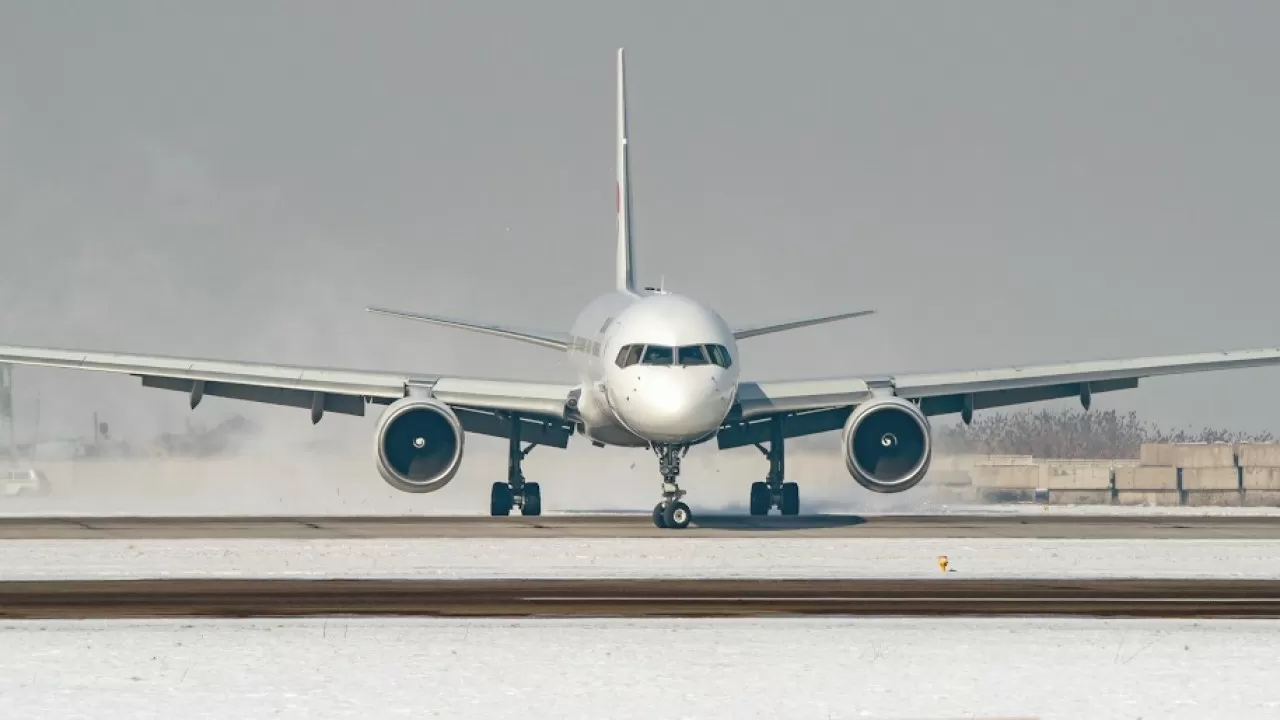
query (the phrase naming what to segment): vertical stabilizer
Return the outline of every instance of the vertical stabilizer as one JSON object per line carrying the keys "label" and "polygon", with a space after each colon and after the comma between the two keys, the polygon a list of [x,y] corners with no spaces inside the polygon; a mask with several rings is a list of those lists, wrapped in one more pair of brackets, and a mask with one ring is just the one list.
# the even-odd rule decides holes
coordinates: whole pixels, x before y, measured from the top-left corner
{"label": "vertical stabilizer", "polygon": [[618,231],[616,255],[616,289],[623,291],[635,291],[632,245],[632,224],[627,129],[625,78],[623,48],[617,51],[617,115],[616,156],[618,221]]}

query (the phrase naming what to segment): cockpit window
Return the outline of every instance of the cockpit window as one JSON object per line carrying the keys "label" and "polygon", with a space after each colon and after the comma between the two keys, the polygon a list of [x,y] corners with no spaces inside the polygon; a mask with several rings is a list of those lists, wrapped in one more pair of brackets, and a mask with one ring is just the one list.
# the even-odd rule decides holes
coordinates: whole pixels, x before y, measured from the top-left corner
{"label": "cockpit window", "polygon": [[630,344],[621,348],[615,360],[616,365],[622,369],[638,364],[665,366],[699,366],[711,364],[728,369],[732,364],[732,360],[725,346],[715,344],[682,346],[675,348],[669,346],[634,344]]}
{"label": "cockpit window", "polygon": [[642,360],[642,364],[649,365],[671,365],[673,356],[673,348],[665,346],[647,345]]}
{"label": "cockpit window", "polygon": [[728,350],[723,346],[715,344],[705,346],[712,363],[718,366],[726,369],[730,367],[732,363]]}
{"label": "cockpit window", "polygon": [[701,365],[709,364],[704,345],[681,346],[678,350],[677,364],[682,366]]}
{"label": "cockpit window", "polygon": [[633,344],[624,346],[620,351],[616,360],[616,364],[621,368],[625,368],[639,363],[645,346]]}

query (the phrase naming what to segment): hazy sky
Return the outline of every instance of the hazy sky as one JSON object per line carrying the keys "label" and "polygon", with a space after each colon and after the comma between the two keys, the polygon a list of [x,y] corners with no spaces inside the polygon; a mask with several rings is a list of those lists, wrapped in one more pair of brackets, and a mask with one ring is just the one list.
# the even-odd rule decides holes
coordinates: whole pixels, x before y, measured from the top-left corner
{"label": "hazy sky", "polygon": [[[7,2],[0,6],[0,331],[4,342],[345,366],[568,379],[556,352],[364,314],[366,303],[566,330],[579,306],[613,281],[613,50],[627,47],[639,278],[712,302],[733,323],[870,307],[881,311],[870,319],[745,341],[743,365],[749,377],[793,377],[987,366],[1276,345],[1280,96],[1275,91],[1277,4],[1260,2],[927,3],[660,2],[117,2]],[[188,413],[183,395],[139,388],[136,379],[18,370],[18,411],[30,417],[39,393],[41,433],[89,432],[89,412],[99,409],[127,436],[179,424]],[[1279,429],[1280,368],[1156,380],[1095,406],[1133,408],[1164,423]],[[369,421],[326,421],[314,433],[355,433],[366,443]],[[304,435],[313,432],[304,411],[269,412]],[[210,421],[242,405],[212,399],[195,414]]]}

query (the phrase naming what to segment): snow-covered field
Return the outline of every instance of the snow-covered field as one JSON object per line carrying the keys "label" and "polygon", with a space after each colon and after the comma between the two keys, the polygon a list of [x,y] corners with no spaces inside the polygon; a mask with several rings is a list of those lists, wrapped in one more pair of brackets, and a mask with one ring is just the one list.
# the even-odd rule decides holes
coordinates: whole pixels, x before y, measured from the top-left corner
{"label": "snow-covered field", "polygon": [[308,718],[599,718],[648,720],[652,718],[925,719],[976,718],[1246,720],[1280,717],[1280,689],[1274,680],[1280,621],[1167,621],[1039,619],[508,620],[332,620],[282,621],[0,622],[0,718]]}
{"label": "snow-covered field", "polygon": [[[958,718],[1229,720],[1280,717],[1280,689],[1272,679],[1280,640],[1280,621],[1168,621],[1029,618],[623,620],[367,619],[290,620],[0,621],[0,717],[167,718],[735,718],[948,720]],[[184,577],[414,577],[423,578],[604,577],[939,577],[938,555],[948,556],[953,577],[1280,577],[1280,540],[1143,540],[795,538],[773,538],[666,537],[639,539],[513,538],[352,539],[12,540],[0,542],[0,579]],[[1160,514],[1269,514],[1264,510],[1170,509]],[[982,511],[1081,514],[1081,508],[986,508]],[[1153,514],[1149,509],[1100,508],[1101,513]]]}
{"label": "snow-covered field", "polygon": [[208,577],[601,578],[650,577],[760,577],[765,578],[938,577],[937,556],[947,555],[953,577],[1222,577],[1280,578],[1280,541],[1236,540],[1133,540],[830,538],[735,539],[674,537],[635,539],[514,538],[360,539],[9,540],[0,543],[0,580],[83,578]]}

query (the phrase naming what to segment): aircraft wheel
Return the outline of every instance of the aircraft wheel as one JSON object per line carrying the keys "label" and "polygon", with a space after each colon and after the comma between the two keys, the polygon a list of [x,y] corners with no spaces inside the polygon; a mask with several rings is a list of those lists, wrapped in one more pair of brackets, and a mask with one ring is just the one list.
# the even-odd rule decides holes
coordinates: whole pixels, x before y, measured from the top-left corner
{"label": "aircraft wheel", "polygon": [[494,482],[491,488],[491,505],[490,510],[491,516],[509,516],[512,505],[512,494],[509,486],[504,482]]}
{"label": "aircraft wheel", "polygon": [[763,516],[767,515],[770,507],[770,495],[767,483],[758,481],[752,483],[750,490],[750,515],[755,516]]}
{"label": "aircraft wheel", "polygon": [[534,482],[528,482],[524,484],[523,492],[524,502],[522,508],[522,515],[527,516],[539,516],[541,513],[541,502],[540,487],[538,483]]}
{"label": "aircraft wheel", "polygon": [[676,501],[668,504],[663,513],[663,520],[667,528],[672,529],[683,529],[687,527],[692,519],[691,510],[684,502]]}
{"label": "aircraft wheel", "polygon": [[664,529],[667,527],[664,516],[665,506],[662,502],[654,506],[652,515],[654,524],[657,528]]}
{"label": "aircraft wheel", "polygon": [[798,484],[794,482],[785,482],[782,487],[780,510],[783,515],[798,515],[800,506],[799,491]]}

